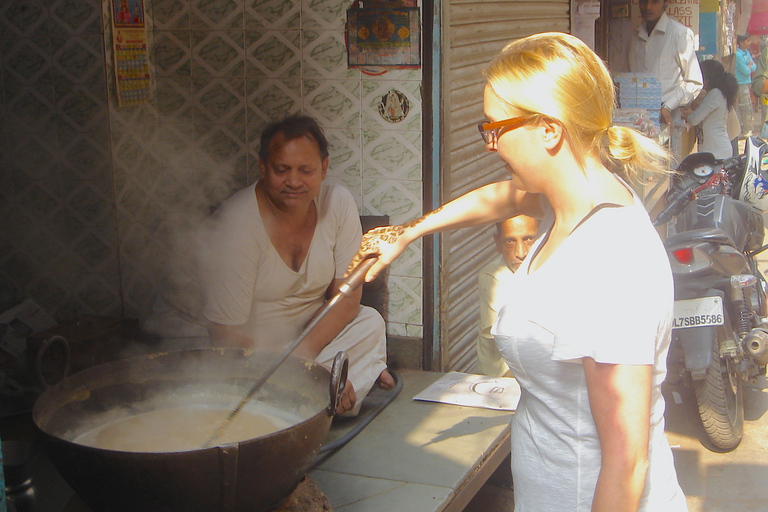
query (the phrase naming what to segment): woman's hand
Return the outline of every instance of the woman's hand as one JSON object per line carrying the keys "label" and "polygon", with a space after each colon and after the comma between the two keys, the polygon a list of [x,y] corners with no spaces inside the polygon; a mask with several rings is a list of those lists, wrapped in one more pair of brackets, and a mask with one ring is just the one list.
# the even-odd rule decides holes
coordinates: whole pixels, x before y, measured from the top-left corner
{"label": "woman's hand", "polygon": [[371,254],[378,254],[378,259],[368,271],[365,277],[365,281],[369,282],[376,278],[379,273],[393,262],[405,249],[411,240],[404,235],[409,225],[403,225],[380,227],[374,228],[363,235],[360,247],[357,253],[348,267],[345,275],[349,275],[351,271],[355,269],[361,261]]}

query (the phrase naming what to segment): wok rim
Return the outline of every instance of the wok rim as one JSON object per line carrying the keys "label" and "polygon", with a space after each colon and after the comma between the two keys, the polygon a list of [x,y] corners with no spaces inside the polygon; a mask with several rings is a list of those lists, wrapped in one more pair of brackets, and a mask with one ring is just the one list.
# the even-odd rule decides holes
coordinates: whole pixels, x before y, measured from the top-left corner
{"label": "wok rim", "polygon": [[[230,443],[215,444],[205,448],[196,448],[187,450],[141,451],[107,449],[79,443],[51,431],[48,424],[57,410],[68,403],[56,403],[50,396],[62,392],[62,388],[79,384],[81,385],[104,373],[106,368],[130,367],[131,363],[162,357],[184,357],[183,354],[210,353],[233,354],[237,357],[248,358],[261,351],[232,348],[211,347],[211,348],[177,349],[129,357],[95,365],[68,376],[46,390],[38,396],[32,408],[32,419],[37,428],[53,440],[73,445],[83,449],[112,455],[127,454],[134,457],[156,457],[162,454],[168,455],[198,453],[223,449],[234,446],[241,447],[257,443],[267,443],[273,438],[284,436],[287,431],[314,422],[322,415],[333,416],[333,399],[332,392],[329,393],[327,405],[305,419],[268,434]],[[291,355],[283,364],[302,365],[309,371],[318,371],[331,377],[331,371],[315,361]],[[51,411],[43,411],[49,405],[45,402],[51,402],[54,407]],[[40,416],[46,416],[48,421],[40,420]],[[71,395],[74,389],[66,393]],[[330,428],[330,420],[327,427]]]}

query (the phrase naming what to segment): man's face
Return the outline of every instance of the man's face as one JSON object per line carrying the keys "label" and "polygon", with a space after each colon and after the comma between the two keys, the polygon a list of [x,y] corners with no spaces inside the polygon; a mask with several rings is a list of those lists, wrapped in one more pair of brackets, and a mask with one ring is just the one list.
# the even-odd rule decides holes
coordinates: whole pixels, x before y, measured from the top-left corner
{"label": "man's face", "polygon": [[647,22],[655,22],[662,16],[668,4],[668,0],[639,0],[639,6],[642,18]]}
{"label": "man's face", "polygon": [[328,158],[322,159],[318,145],[311,137],[303,136],[287,141],[283,135],[279,133],[271,140],[268,161],[260,161],[261,182],[265,193],[278,208],[285,208],[301,204],[305,205],[313,201],[319,192],[322,182],[325,178],[328,165]]}
{"label": "man's face", "polygon": [[527,255],[531,246],[535,240],[538,228],[536,220],[530,217],[520,215],[504,221],[500,229],[494,235],[494,239],[498,251],[502,256],[506,264],[511,270],[516,271]]}

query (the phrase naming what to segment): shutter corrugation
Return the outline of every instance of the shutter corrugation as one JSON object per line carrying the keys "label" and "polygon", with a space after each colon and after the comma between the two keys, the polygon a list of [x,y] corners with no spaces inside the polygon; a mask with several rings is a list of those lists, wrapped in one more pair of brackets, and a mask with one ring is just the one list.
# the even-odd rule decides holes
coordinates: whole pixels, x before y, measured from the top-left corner
{"label": "shutter corrugation", "polygon": [[[509,41],[536,33],[552,31],[570,32],[570,1],[495,1],[447,0],[443,5],[444,23],[443,70],[445,125],[440,127],[442,135],[441,203],[446,202],[483,184],[508,178],[500,158],[485,151],[475,124],[484,118],[482,104],[484,80],[481,72],[493,56]],[[492,241],[493,227],[486,226],[444,233],[441,237],[439,332],[441,360],[439,370],[473,371],[476,358],[475,346],[478,316],[477,272],[497,255]]]}

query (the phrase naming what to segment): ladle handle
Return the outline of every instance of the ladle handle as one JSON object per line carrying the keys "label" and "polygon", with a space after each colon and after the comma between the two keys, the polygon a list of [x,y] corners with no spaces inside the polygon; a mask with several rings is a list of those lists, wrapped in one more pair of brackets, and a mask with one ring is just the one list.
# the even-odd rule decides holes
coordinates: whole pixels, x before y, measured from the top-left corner
{"label": "ladle handle", "polygon": [[329,415],[334,415],[341,401],[342,394],[346,384],[348,375],[349,357],[345,351],[339,351],[335,357],[332,366],[330,384],[330,406]]}
{"label": "ladle handle", "polygon": [[374,265],[378,258],[377,254],[371,254],[366,256],[344,280],[343,284],[340,287],[339,292],[345,295],[347,295],[359,287],[364,281],[365,276],[370,268]]}

